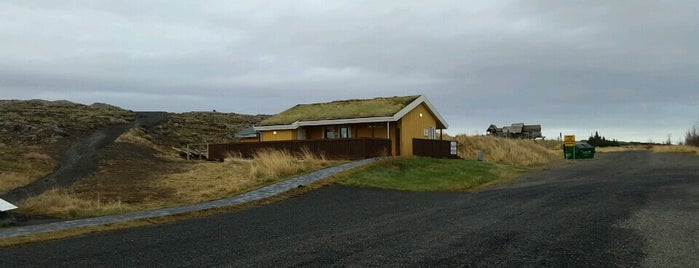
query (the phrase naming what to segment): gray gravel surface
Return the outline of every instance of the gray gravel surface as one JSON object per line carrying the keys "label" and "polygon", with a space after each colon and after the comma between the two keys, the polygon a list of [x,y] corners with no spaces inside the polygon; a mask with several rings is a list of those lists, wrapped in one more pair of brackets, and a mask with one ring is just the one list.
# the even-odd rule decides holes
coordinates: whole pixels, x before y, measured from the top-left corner
{"label": "gray gravel surface", "polygon": [[601,153],[597,159],[566,163],[558,167],[524,176],[511,183],[476,193],[429,192],[410,192],[337,186],[329,186],[292,199],[238,212],[156,226],[109,232],[0,250],[1,265],[9,267],[190,267],[367,266],[401,266],[574,267],[607,266],[698,267],[699,250],[696,215],[699,211],[699,157],[679,154],[655,154],[648,152]]}

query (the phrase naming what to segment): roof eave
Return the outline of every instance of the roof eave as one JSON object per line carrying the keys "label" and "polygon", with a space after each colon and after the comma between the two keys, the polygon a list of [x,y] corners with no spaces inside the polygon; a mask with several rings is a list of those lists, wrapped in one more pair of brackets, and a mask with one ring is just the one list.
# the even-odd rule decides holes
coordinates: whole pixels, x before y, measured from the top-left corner
{"label": "roof eave", "polygon": [[394,122],[401,118],[414,109],[422,103],[426,103],[425,104],[430,112],[434,116],[437,121],[437,129],[448,129],[448,124],[446,121],[437,110],[431,103],[424,95],[420,95],[419,97],[402,109],[397,113],[393,117],[395,118]]}
{"label": "roof eave", "polygon": [[299,128],[297,127],[308,126],[337,125],[356,124],[365,123],[390,122],[397,121],[394,116],[384,116],[382,117],[371,117],[359,118],[337,119],[322,120],[306,121],[298,121],[291,124],[285,125],[258,126],[254,127],[255,131],[287,130],[291,130]]}

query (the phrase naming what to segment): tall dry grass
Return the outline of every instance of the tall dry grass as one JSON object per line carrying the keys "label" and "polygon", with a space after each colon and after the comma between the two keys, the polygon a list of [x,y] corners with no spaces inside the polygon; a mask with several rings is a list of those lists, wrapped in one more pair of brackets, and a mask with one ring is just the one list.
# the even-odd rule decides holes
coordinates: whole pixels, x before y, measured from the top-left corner
{"label": "tall dry grass", "polygon": [[653,146],[651,150],[654,152],[659,153],[686,153],[695,154],[699,155],[699,147],[692,146],[688,145],[656,145],[658,146]]}
{"label": "tall dry grass", "polygon": [[152,179],[152,186],[160,188],[165,191],[171,190],[175,193],[168,197],[126,203],[89,198],[71,193],[71,189],[51,190],[38,196],[25,200],[19,204],[20,210],[25,213],[47,215],[68,219],[107,215],[139,210],[173,206],[214,200],[249,191],[297,175],[329,166],[340,162],[327,160],[321,155],[317,155],[307,149],[299,154],[292,154],[285,151],[263,150],[256,153],[253,159],[248,160],[236,159],[224,162],[201,162],[191,165],[187,172],[163,175]]}
{"label": "tall dry grass", "polygon": [[541,143],[541,141],[537,141],[525,139],[509,139],[490,136],[476,135],[478,136],[457,135],[454,139],[459,143],[458,155],[466,159],[476,159],[478,150],[484,151],[484,161],[509,165],[530,167],[543,165],[562,158],[561,145],[550,142]]}
{"label": "tall dry grass", "polygon": [[48,155],[35,151],[31,148],[17,147],[3,150],[0,159],[0,194],[29,184],[49,174],[55,168],[56,161]]}
{"label": "tall dry grass", "polygon": [[286,151],[272,150],[262,150],[255,153],[253,159],[243,159],[238,155],[230,155],[224,163],[212,162],[203,162],[197,164],[187,172],[165,176],[154,183],[176,190],[176,200],[171,201],[185,203],[199,202],[221,198],[244,192],[291,177],[339,163],[338,161],[328,161],[321,155],[315,154],[309,150],[305,150],[299,154],[293,154]]}
{"label": "tall dry grass", "polygon": [[67,190],[53,189],[32,198],[21,201],[18,205],[23,213],[46,215],[67,219],[77,218],[92,217],[123,213],[135,210],[136,209],[119,201],[103,201],[99,199],[94,200],[81,198],[71,193]]}

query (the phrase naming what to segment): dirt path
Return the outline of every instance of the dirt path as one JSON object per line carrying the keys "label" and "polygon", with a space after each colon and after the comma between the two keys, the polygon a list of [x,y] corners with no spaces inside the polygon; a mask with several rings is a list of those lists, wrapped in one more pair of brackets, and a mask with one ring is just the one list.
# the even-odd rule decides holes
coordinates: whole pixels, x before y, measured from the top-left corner
{"label": "dirt path", "polygon": [[195,267],[242,266],[277,267],[326,266],[492,267],[699,267],[699,219],[696,212],[699,208],[699,180],[698,157],[681,154],[655,154],[648,152],[601,153],[598,158],[526,175],[510,183],[476,193],[440,192],[409,192],[335,186],[326,187],[299,197],[247,210],[151,227],[136,228],[3,249],[0,256],[6,266],[42,267],[51,266],[90,267],[98,266],[127,267],[141,266],[156,267],[191,266]]}
{"label": "dirt path", "polygon": [[114,142],[116,138],[129,129],[136,126],[151,127],[163,122],[167,119],[167,113],[161,112],[136,112],[134,123],[106,127],[98,130],[87,137],[79,140],[63,154],[56,170],[52,173],[26,186],[12,190],[0,197],[12,203],[16,203],[27,198],[35,196],[53,188],[70,186],[77,181],[91,174],[97,170],[99,162],[99,153],[100,149]]}

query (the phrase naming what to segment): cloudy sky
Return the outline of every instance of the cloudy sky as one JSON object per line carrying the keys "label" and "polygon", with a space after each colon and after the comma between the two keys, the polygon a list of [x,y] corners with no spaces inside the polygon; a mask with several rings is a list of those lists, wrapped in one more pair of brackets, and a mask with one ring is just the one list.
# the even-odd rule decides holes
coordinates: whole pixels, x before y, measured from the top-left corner
{"label": "cloudy sky", "polygon": [[280,112],[298,103],[324,102],[332,100],[420,94],[426,95],[450,124],[449,133],[482,134],[491,122],[500,126],[520,122],[543,125],[544,136],[555,139],[561,132],[585,138],[596,130],[609,138],[632,141],[679,141],[686,130],[699,121],[699,1],[560,1],[556,0],[500,1],[260,1],[5,1],[0,1],[0,99],[62,99],[83,103],[103,102],[134,110],[162,110],[174,112],[212,110],[253,114]]}

